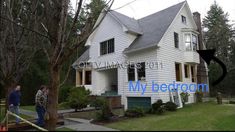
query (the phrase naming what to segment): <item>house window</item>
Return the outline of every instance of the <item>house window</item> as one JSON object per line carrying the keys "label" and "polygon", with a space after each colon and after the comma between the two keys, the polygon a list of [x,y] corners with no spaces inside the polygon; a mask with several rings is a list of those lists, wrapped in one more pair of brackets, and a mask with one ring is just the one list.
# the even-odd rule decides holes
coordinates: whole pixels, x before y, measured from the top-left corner
{"label": "house window", "polygon": [[187,65],[185,64],[184,66],[185,78],[189,78],[189,65]]}
{"label": "house window", "polygon": [[196,82],[196,68],[195,67],[197,66],[191,66],[191,70],[192,82]]}
{"label": "house window", "polygon": [[192,35],[192,41],[193,51],[196,51],[197,50],[198,40],[196,35]]}
{"label": "house window", "polygon": [[192,50],[191,41],[191,34],[185,34],[185,41],[186,51],[191,51]]}
{"label": "house window", "polygon": [[187,23],[186,18],[186,17],[182,15],[181,17],[182,21],[182,23],[186,24]]}
{"label": "house window", "polygon": [[182,81],[182,71],[181,64],[179,63],[175,63],[175,69],[176,81]]}
{"label": "house window", "polygon": [[100,43],[100,55],[104,55],[107,54],[115,52],[114,51],[114,38],[109,40],[108,40]]}
{"label": "house window", "polygon": [[128,70],[127,68],[128,76],[128,81],[135,81],[135,66],[133,63],[132,65],[128,65]]}
{"label": "house window", "polygon": [[85,71],[85,85],[91,85],[91,71]]}
{"label": "house window", "polygon": [[175,48],[179,48],[179,38],[178,33],[174,32],[174,38]]}
{"label": "house window", "polygon": [[138,80],[145,80],[145,62],[141,62],[143,63],[138,63],[137,66],[137,70]]}

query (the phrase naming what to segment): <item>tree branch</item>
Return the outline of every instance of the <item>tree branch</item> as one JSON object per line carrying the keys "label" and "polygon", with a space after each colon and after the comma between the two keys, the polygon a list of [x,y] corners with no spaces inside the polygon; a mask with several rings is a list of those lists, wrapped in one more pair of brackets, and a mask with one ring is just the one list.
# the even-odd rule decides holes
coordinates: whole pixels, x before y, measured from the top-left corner
{"label": "tree branch", "polygon": [[69,48],[67,54],[65,54],[59,63],[60,64],[62,64],[66,59],[67,58],[72,55],[77,48],[83,44],[84,44],[84,43],[95,30],[97,29],[104,19],[106,15],[110,10],[110,9],[114,2],[114,0],[112,0],[111,4],[110,5],[105,11],[105,9],[100,13],[104,13],[103,17],[101,19],[95,26],[92,30],[86,28],[91,28],[88,26],[90,23],[89,19],[90,19],[92,18],[88,18],[88,20],[87,20],[84,28],[82,33],[80,34],[86,34],[83,36],[79,36],[77,39],[77,40],[73,46]]}
{"label": "tree branch", "polygon": [[70,30],[69,31],[66,39],[65,42],[67,42],[71,33],[71,30],[72,32],[75,28],[75,25],[77,22],[79,14],[81,10],[83,0],[80,0],[78,6],[77,11],[76,11],[74,19]]}
{"label": "tree branch", "polygon": [[49,36],[43,34],[36,31],[32,30],[29,28],[23,26],[16,23],[11,20],[8,19],[1,16],[0,15],[0,19],[6,20],[7,21],[11,23],[24,29],[25,30],[26,30],[36,33],[36,34],[46,38],[49,38]]}

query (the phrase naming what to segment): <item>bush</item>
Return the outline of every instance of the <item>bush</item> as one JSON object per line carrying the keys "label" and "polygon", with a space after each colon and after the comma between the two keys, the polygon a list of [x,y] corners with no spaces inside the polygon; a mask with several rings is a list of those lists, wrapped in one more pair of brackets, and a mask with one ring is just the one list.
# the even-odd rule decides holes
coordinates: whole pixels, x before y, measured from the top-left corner
{"label": "bush", "polygon": [[100,97],[96,99],[96,103],[95,104],[97,108],[98,106],[101,110],[101,112],[97,112],[96,115],[98,120],[108,120],[115,114],[113,114],[108,102],[106,99],[107,98],[101,97]]}
{"label": "bush", "polygon": [[90,91],[85,89],[85,87],[73,87],[75,88],[71,88],[69,94],[68,99],[68,103],[70,107],[75,109],[76,112],[79,108],[80,109],[86,108],[89,103],[89,99]]}
{"label": "bush", "polygon": [[235,104],[235,101],[229,101],[229,104]]}
{"label": "bush", "polygon": [[160,99],[158,100],[154,103],[152,105],[151,113],[163,114],[165,111],[164,105],[162,100]]}
{"label": "bush", "polygon": [[100,109],[103,105],[104,103],[105,105],[106,101],[104,97],[99,97],[95,99],[91,102],[90,106],[93,107],[95,107],[95,109]]}
{"label": "bush", "polygon": [[168,101],[170,102],[165,103],[165,109],[169,111],[176,111],[177,109],[177,105],[175,103]]}
{"label": "bush", "polygon": [[202,102],[203,92],[199,91],[196,91],[195,93],[196,97],[196,101],[197,103]]}
{"label": "bush", "polygon": [[139,107],[134,107],[136,108],[129,109],[125,112],[125,116],[128,117],[141,117],[145,115],[145,110],[143,108]]}
{"label": "bush", "polygon": [[190,95],[190,94],[186,92],[183,92],[179,95],[181,95],[181,97],[183,105],[185,105],[186,102],[188,102],[188,98]]}
{"label": "bush", "polygon": [[69,95],[70,89],[74,86],[65,85],[61,87],[60,86],[59,93],[59,103],[66,102],[67,99]]}

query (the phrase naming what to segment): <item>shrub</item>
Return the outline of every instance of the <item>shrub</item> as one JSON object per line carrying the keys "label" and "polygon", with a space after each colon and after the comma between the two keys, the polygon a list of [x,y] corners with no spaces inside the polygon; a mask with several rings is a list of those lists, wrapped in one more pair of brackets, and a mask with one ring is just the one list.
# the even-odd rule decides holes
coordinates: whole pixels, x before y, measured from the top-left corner
{"label": "shrub", "polygon": [[105,99],[107,98],[101,97],[100,97],[96,99],[96,107],[99,107],[101,110],[101,112],[97,112],[96,115],[98,120],[108,120],[115,114],[113,114],[109,104],[107,100]]}
{"label": "shrub", "polygon": [[235,101],[231,101],[230,99],[229,104],[235,104]]}
{"label": "shrub", "polygon": [[89,103],[89,99],[90,91],[85,89],[85,87],[73,87],[75,88],[71,88],[69,94],[68,99],[68,103],[70,107],[75,109],[76,112],[79,108],[80,109],[86,108]]}
{"label": "shrub", "polygon": [[70,89],[74,86],[65,85],[61,87],[60,86],[59,93],[59,103],[66,102],[67,99],[69,95]]}
{"label": "shrub", "polygon": [[104,105],[102,104],[107,103],[104,101],[106,101],[104,97],[98,97],[92,101],[90,105],[91,107],[95,107],[95,109],[99,109]]}
{"label": "shrub", "polygon": [[162,100],[160,99],[158,100],[154,103],[152,105],[151,113],[163,114],[165,111],[164,105]]}
{"label": "shrub", "polygon": [[128,117],[141,117],[145,115],[145,110],[143,108],[139,107],[134,107],[136,108],[129,109],[125,112],[125,116]]}
{"label": "shrub", "polygon": [[199,91],[196,91],[195,93],[196,97],[196,101],[197,103],[202,102],[203,92]]}
{"label": "shrub", "polygon": [[179,95],[181,95],[181,97],[183,105],[185,105],[186,102],[188,102],[188,98],[190,95],[190,94],[186,92],[183,92]]}
{"label": "shrub", "polygon": [[170,102],[165,103],[165,109],[169,111],[176,111],[177,109],[177,105],[175,103],[168,101]]}

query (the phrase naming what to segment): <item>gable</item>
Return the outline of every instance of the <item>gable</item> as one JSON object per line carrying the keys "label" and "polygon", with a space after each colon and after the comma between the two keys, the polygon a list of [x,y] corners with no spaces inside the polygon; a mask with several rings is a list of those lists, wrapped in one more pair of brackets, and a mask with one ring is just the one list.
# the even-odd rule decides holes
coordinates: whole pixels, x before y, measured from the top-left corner
{"label": "gable", "polygon": [[142,28],[143,31],[143,35],[139,36],[124,52],[126,53],[134,51],[151,47],[156,46],[160,41],[167,30],[175,18],[178,13],[181,9],[183,5],[185,5],[186,2],[182,2],[178,4],[177,4],[158,12],[143,18],[139,20],[139,23]]}

